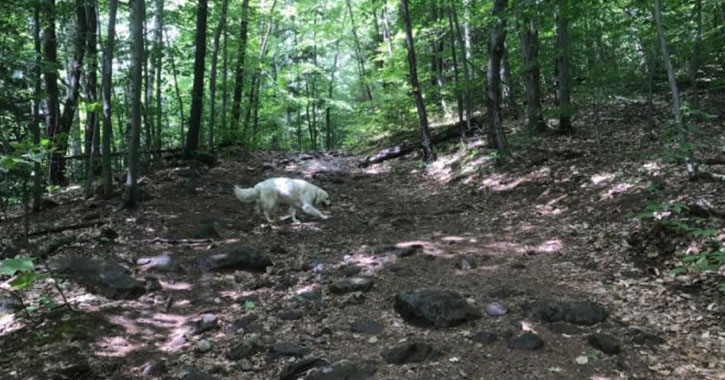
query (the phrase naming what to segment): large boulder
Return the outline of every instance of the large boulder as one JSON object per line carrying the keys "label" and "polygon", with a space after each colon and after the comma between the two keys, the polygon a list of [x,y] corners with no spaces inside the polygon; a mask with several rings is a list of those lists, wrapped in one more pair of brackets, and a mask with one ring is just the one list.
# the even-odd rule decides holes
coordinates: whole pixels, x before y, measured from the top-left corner
{"label": "large boulder", "polygon": [[200,256],[193,261],[194,266],[204,271],[232,271],[236,270],[255,271],[260,272],[265,271],[266,267],[273,265],[272,261],[263,253],[254,248],[246,246],[239,246],[227,252],[217,253]]}
{"label": "large boulder", "polygon": [[112,299],[129,299],[136,298],[144,293],[145,289],[143,283],[135,279],[128,274],[126,268],[117,263],[109,261],[94,260],[82,257],[75,257],[61,260],[55,263],[55,267],[58,274],[67,278],[84,286],[91,292],[95,294],[99,294]]}
{"label": "large boulder", "polygon": [[435,290],[418,290],[414,291],[403,291],[398,293],[395,297],[394,309],[408,322],[415,325],[427,327],[449,327],[456,326],[471,320],[477,319],[481,317],[481,313],[469,305],[463,297],[457,293],[451,291]]}

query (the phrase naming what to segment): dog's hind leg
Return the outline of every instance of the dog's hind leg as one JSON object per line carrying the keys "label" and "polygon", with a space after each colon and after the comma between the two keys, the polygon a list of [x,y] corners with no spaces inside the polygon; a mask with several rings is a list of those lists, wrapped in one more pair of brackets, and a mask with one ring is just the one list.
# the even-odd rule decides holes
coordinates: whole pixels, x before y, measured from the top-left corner
{"label": "dog's hind leg", "polygon": [[326,216],[321,212],[313,206],[309,204],[303,204],[302,209],[305,213],[316,216],[322,219],[326,219],[329,217],[327,216]]}

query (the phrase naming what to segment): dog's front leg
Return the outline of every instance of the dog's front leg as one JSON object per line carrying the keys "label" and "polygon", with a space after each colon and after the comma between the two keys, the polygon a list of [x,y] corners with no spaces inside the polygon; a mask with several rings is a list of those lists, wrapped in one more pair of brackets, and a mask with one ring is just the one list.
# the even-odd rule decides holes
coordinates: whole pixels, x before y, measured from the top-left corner
{"label": "dog's front leg", "polygon": [[298,219],[296,217],[296,209],[294,206],[290,206],[289,209],[289,214],[294,224],[295,223],[299,223]]}
{"label": "dog's front leg", "polygon": [[326,216],[313,206],[309,204],[303,204],[302,209],[305,213],[316,216],[324,220],[328,218],[328,216]]}

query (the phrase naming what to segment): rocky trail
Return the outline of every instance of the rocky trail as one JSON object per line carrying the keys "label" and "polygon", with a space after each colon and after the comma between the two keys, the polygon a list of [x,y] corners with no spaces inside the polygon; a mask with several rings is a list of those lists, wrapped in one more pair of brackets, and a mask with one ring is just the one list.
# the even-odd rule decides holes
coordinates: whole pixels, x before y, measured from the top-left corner
{"label": "rocky trail", "polygon": [[[84,200],[71,192],[55,196],[59,206],[32,217],[31,225],[41,228],[91,222],[92,226],[57,233],[34,244],[45,246],[55,273],[71,280],[60,282],[76,312],[57,311],[30,322],[18,314],[3,317],[0,324],[0,379],[125,379],[130,378],[215,379],[519,379],[724,378],[722,304],[711,294],[689,292],[629,261],[631,221],[627,216],[648,196],[643,186],[607,173],[622,169],[641,176],[641,162],[592,161],[575,150],[554,152],[554,160],[531,154],[506,171],[497,170],[481,157],[457,158],[454,151],[426,169],[409,158],[357,169],[358,157],[332,154],[304,155],[263,154],[225,159],[216,167],[192,166],[168,167],[145,176],[141,186],[147,198],[136,211],[119,210],[116,201]],[[295,225],[278,209],[276,224],[268,225],[252,205],[236,202],[231,191],[233,184],[250,185],[273,176],[305,177],[332,195],[331,219],[320,221],[304,214]],[[463,163],[479,162],[485,168],[479,173],[455,176]],[[17,245],[19,253],[34,248]],[[36,289],[37,295],[54,290]]]}

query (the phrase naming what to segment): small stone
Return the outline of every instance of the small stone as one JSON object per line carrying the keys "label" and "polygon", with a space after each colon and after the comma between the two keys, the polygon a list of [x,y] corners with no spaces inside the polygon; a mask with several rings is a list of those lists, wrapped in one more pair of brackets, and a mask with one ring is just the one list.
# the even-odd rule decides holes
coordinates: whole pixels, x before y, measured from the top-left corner
{"label": "small stone", "polygon": [[397,364],[402,365],[402,364],[422,362],[431,359],[434,355],[433,347],[424,343],[405,343],[387,350],[381,354],[382,356],[388,364]]}
{"label": "small stone", "polygon": [[168,369],[164,361],[156,360],[152,360],[144,364],[142,372],[144,376],[153,377],[159,377],[164,374],[167,373]]}
{"label": "small stone", "polygon": [[515,338],[510,344],[510,347],[514,349],[525,350],[536,350],[542,348],[544,345],[544,341],[539,337],[535,333],[527,332]]}
{"label": "small stone", "polygon": [[200,352],[205,353],[203,352],[208,352],[211,348],[211,343],[205,339],[201,339],[203,340],[199,340],[196,344],[196,349]]}
{"label": "small stone", "polygon": [[508,309],[504,306],[498,302],[491,302],[486,305],[484,309],[485,309],[486,314],[490,316],[502,316],[508,313]]}
{"label": "small stone", "polygon": [[270,347],[268,356],[270,360],[276,360],[282,357],[296,357],[300,358],[310,352],[310,349],[307,347],[292,343],[275,343]]}
{"label": "small stone", "polygon": [[211,330],[219,328],[218,321],[217,317],[213,314],[204,314],[200,319],[196,321],[194,333],[198,335]]}
{"label": "small stone", "polygon": [[462,270],[469,270],[474,269],[478,266],[477,265],[474,261],[465,257],[462,257],[457,260],[456,264],[456,268]]}
{"label": "small stone", "polygon": [[293,320],[297,320],[301,319],[303,315],[300,311],[292,310],[288,310],[290,311],[284,311],[278,314],[278,316],[281,320],[285,320],[289,321]]}
{"label": "small stone", "polygon": [[369,278],[357,277],[341,280],[334,283],[330,286],[330,292],[334,294],[344,294],[354,292],[366,292],[372,289],[373,285],[373,281]]}
{"label": "small stone", "polygon": [[618,341],[613,337],[609,335],[597,333],[589,336],[588,341],[592,346],[598,349],[607,354],[611,355],[615,355],[621,352],[621,347]]}
{"label": "small stone", "polygon": [[485,331],[481,331],[472,335],[470,338],[473,342],[479,343],[485,345],[491,344],[492,343],[498,340],[498,338],[496,334],[489,332]]}

